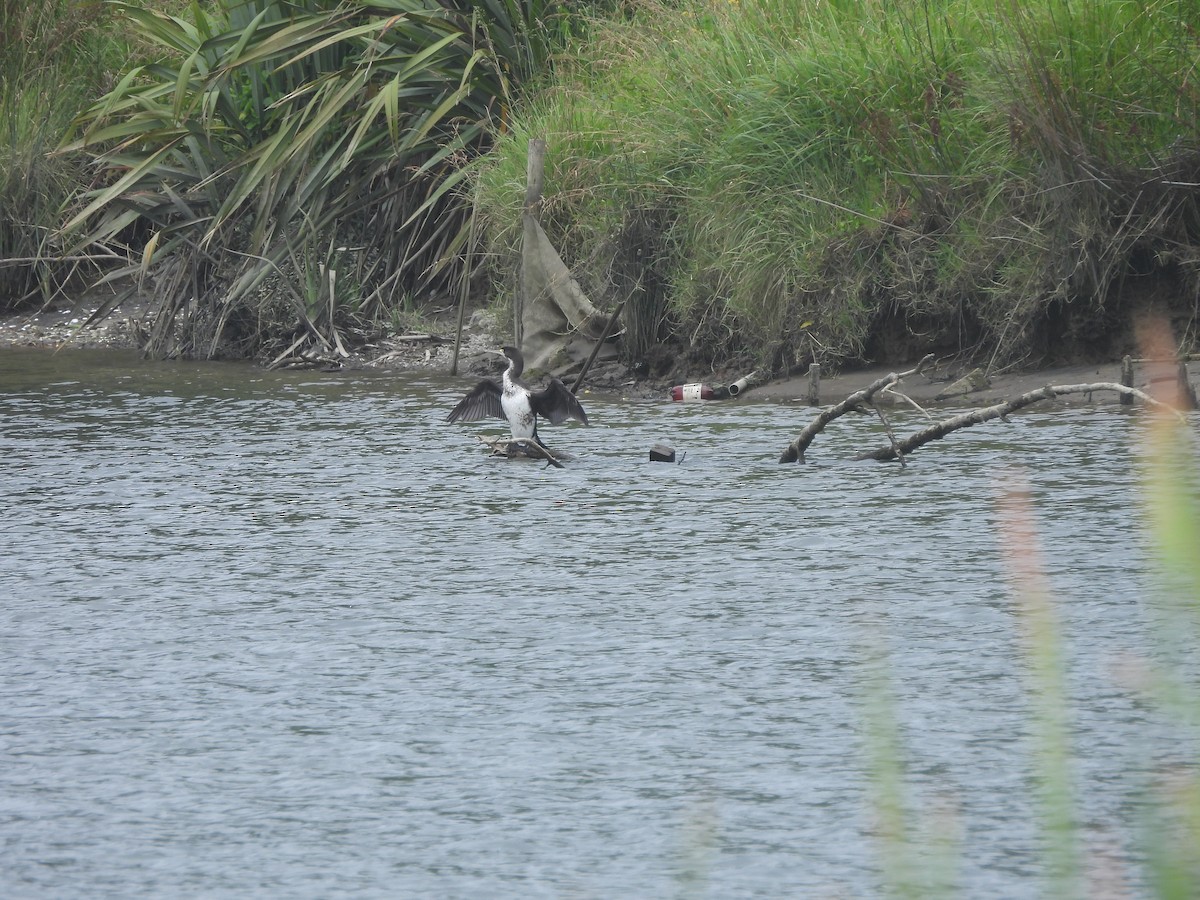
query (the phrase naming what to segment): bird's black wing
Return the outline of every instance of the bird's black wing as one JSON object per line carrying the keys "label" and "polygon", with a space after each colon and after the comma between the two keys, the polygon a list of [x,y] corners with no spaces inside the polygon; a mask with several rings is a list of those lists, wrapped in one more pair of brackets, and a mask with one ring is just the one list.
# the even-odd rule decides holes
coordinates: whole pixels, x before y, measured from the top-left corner
{"label": "bird's black wing", "polygon": [[555,378],[547,387],[539,391],[531,392],[530,397],[531,407],[535,413],[546,418],[553,424],[560,424],[569,418],[573,418],[587,425],[588,421],[586,413],[576,398],[559,379]]}
{"label": "bird's black wing", "polygon": [[467,393],[447,416],[447,422],[466,421],[474,421],[489,417],[505,418],[501,403],[502,388],[491,379],[483,379],[471,391]]}

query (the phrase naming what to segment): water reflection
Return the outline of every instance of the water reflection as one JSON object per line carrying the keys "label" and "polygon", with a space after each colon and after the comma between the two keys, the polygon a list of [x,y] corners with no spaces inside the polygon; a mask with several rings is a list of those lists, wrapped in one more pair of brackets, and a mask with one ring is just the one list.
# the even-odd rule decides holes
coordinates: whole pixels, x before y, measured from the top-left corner
{"label": "water reflection", "polygon": [[[968,894],[1025,898],[1039,894],[1025,694],[1016,626],[997,552],[994,496],[1015,463],[1033,486],[1054,587],[1061,597],[1086,817],[1122,866],[1133,851],[1134,812],[1146,773],[1170,754],[1169,736],[1114,673],[1115,661],[1155,652],[1141,606],[1145,553],[1131,528],[1134,417],[1081,410],[970,429],[918,454],[909,468],[851,461],[854,452],[887,438],[858,421],[820,435],[804,468],[774,462],[807,418],[804,410],[750,403],[700,406],[587,398],[595,428],[551,428],[544,437],[576,458],[564,471],[488,459],[472,435],[489,427],[444,425],[462,382],[380,375],[279,374],[234,367],[114,362],[113,355],[0,355],[0,487],[6,500],[0,638],[4,723],[0,791],[1,882],[12,897],[147,893],[173,896],[356,895],[479,896],[865,896],[876,891],[859,706],[865,644],[882,634],[890,650],[915,793],[954,810],[965,836],[962,869]],[[649,464],[648,447],[663,439],[688,454],[684,465]]]}

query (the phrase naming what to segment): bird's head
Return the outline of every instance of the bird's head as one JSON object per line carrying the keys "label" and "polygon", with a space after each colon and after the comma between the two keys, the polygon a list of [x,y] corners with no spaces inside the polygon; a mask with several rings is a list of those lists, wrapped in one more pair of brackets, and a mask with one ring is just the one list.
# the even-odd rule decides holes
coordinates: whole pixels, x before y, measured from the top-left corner
{"label": "bird's head", "polygon": [[517,347],[511,346],[504,346],[498,353],[508,359],[512,365],[512,373],[514,377],[519,376],[523,369],[523,356],[521,352]]}

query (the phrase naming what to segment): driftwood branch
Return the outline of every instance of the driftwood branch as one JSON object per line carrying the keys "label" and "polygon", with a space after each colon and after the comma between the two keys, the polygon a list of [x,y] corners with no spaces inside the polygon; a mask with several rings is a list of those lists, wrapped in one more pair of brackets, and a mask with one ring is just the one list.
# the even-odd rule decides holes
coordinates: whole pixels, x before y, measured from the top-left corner
{"label": "driftwood branch", "polygon": [[863,411],[863,407],[872,404],[874,395],[909,376],[918,374],[934,360],[933,354],[928,354],[914,369],[901,373],[891,373],[878,379],[865,388],[850,395],[839,403],[822,410],[818,416],[804,428],[798,437],[789,445],[780,458],[780,463],[803,462],[806,449],[828,423],[852,411]]}
{"label": "driftwood branch", "polygon": [[1139,399],[1146,403],[1174,412],[1173,408],[1134,388],[1119,384],[1102,382],[1086,384],[1048,386],[1026,393],[1002,403],[960,414],[936,423],[896,443],[894,437],[888,445],[857,455],[855,459],[871,459],[885,461],[900,458],[925,444],[943,437],[953,431],[985,422],[997,418],[1003,419],[1010,413],[1035,403],[1074,393],[1090,393],[1098,391],[1113,391]]}
{"label": "driftwood branch", "polygon": [[902,468],[907,466],[901,449],[899,448],[895,434],[887,417],[882,409],[877,405],[872,405],[884,427],[889,438],[890,444],[896,456],[899,460]]}
{"label": "driftwood branch", "polygon": [[509,459],[523,459],[544,460],[547,464],[556,468],[566,468],[557,455],[532,440],[500,439],[490,439],[478,435],[480,441],[490,448],[493,456],[503,457]]}
{"label": "driftwood branch", "polygon": [[889,386],[881,392],[889,397],[893,397],[910,405],[927,418],[932,419],[930,413],[914,400],[906,394],[895,390],[893,386]]}
{"label": "driftwood branch", "polygon": [[589,356],[570,390],[572,394],[577,393],[583,381],[612,330],[626,302],[623,298],[616,306],[606,322],[600,337],[596,342]]}

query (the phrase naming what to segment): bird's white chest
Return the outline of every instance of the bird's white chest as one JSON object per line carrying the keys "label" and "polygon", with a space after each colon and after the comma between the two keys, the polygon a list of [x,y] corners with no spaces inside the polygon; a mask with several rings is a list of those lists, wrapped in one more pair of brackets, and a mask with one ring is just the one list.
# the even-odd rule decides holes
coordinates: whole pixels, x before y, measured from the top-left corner
{"label": "bird's white chest", "polygon": [[536,418],[530,404],[528,392],[524,390],[511,385],[505,380],[505,384],[501,399],[501,406],[505,416],[510,425],[512,435],[514,439],[525,439],[532,438],[535,432]]}

